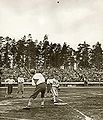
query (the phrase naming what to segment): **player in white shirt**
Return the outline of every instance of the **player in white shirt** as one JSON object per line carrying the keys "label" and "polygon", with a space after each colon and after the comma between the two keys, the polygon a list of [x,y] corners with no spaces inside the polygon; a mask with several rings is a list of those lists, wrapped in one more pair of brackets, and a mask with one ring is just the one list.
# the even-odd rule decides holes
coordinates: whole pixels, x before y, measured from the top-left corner
{"label": "player in white shirt", "polygon": [[46,97],[50,97],[52,93],[51,94],[52,84],[52,76],[49,75],[49,78],[47,80],[47,93]]}
{"label": "player in white shirt", "polygon": [[55,76],[53,74],[52,76],[51,74],[50,79],[47,80],[47,94],[51,92],[49,91],[51,91],[53,98],[54,105],[58,100],[61,101],[61,99],[58,99],[58,93],[59,81],[53,77]]}
{"label": "player in white shirt", "polygon": [[17,94],[19,94],[21,92],[22,93],[22,97],[25,97],[23,96],[24,90],[24,79],[22,74],[20,74],[18,78],[18,90]]}
{"label": "player in white shirt", "polygon": [[13,84],[15,81],[13,78],[12,74],[10,77],[9,75],[9,78],[4,81],[6,82],[8,86],[8,90],[7,91],[8,97],[12,97],[11,94],[13,90]]}
{"label": "player in white shirt", "polygon": [[41,106],[44,107],[44,97],[46,89],[45,78],[44,77],[40,72],[40,70],[38,70],[37,69],[36,74],[34,70],[31,70],[31,73],[34,74],[35,74],[32,78],[32,85],[35,85],[36,87],[34,92],[30,97],[29,101],[28,102],[28,106],[26,107],[31,107],[32,103],[32,100],[36,98],[39,93],[41,93],[42,103],[41,101]]}
{"label": "player in white shirt", "polygon": [[52,87],[51,91],[53,96],[54,103],[56,103],[58,99],[58,91],[59,83],[57,79],[53,78],[52,81]]}

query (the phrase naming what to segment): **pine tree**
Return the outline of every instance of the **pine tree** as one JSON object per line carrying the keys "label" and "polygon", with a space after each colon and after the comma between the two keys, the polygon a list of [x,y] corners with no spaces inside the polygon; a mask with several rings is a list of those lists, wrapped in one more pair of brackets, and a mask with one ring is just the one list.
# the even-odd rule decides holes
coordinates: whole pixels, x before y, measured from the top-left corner
{"label": "pine tree", "polygon": [[98,41],[95,46],[94,44],[93,46],[91,58],[91,62],[92,66],[96,67],[98,70],[102,68],[103,66],[103,62],[102,64],[103,58],[103,56],[102,51],[103,51],[101,47],[101,45]]}
{"label": "pine tree", "polygon": [[89,46],[91,45],[86,44],[85,40],[83,44],[79,44],[78,47],[79,45],[78,50],[77,52],[76,50],[76,58],[78,66],[79,67],[83,68],[87,68],[90,67],[89,60],[89,48],[90,50]]}

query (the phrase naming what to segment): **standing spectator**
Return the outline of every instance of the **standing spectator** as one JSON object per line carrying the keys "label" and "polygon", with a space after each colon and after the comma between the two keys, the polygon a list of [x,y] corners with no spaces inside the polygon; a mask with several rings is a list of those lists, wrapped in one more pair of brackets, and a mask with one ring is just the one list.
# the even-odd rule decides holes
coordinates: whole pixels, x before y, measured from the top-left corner
{"label": "standing spectator", "polygon": [[84,86],[88,86],[88,81],[84,76]]}
{"label": "standing spectator", "polygon": [[24,79],[22,74],[20,74],[18,78],[18,89],[17,93],[18,95],[21,91],[22,97],[25,97],[23,96],[24,90]]}
{"label": "standing spectator", "polygon": [[88,80],[86,76],[86,75],[81,76],[83,77],[84,85],[84,86],[88,86]]}
{"label": "standing spectator", "polygon": [[0,88],[1,86],[1,79],[2,73],[2,69],[0,67]]}
{"label": "standing spectator", "polygon": [[34,75],[33,75],[32,80],[32,85],[35,85],[36,87],[33,94],[31,95],[29,99],[27,108],[32,106],[32,100],[36,98],[39,93],[41,93],[42,103],[41,101],[41,106],[44,107],[44,97],[46,89],[45,79],[40,70],[37,70],[36,73],[34,72],[36,71],[32,69],[30,72],[31,72],[31,74],[36,74]]}
{"label": "standing spectator", "polygon": [[16,81],[13,79],[13,75],[10,75],[8,79],[5,80],[5,82],[6,82],[8,87],[7,91],[7,95],[8,97],[12,97],[13,87],[13,83]]}

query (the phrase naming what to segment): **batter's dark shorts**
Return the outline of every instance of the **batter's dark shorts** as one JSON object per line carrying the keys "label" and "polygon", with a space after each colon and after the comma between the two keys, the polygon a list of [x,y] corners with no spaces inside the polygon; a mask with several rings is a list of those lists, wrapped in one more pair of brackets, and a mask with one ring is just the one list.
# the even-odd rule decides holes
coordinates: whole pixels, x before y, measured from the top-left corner
{"label": "batter's dark shorts", "polygon": [[44,98],[45,93],[46,89],[46,84],[44,83],[40,83],[42,84],[37,85],[34,92],[30,97],[31,98],[35,99],[40,92],[41,94],[41,98]]}

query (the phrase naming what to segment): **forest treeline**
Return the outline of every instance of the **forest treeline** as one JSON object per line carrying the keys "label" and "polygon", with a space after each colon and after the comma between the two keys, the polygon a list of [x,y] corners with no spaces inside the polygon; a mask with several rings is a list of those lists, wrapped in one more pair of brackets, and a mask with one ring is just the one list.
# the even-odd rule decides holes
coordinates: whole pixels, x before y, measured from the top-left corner
{"label": "forest treeline", "polygon": [[[29,69],[31,69],[39,67],[47,68],[50,67],[59,68],[62,66],[65,68],[69,68],[69,67],[74,69],[75,67],[78,68],[83,68],[87,69],[90,68],[94,68],[99,69],[97,70],[103,69],[103,51],[101,45],[102,44],[98,42],[94,45],[92,47],[84,41],[84,43],[79,43],[77,47],[77,50],[75,50],[68,45],[68,44],[64,42],[64,44],[62,45],[58,43],[50,43],[49,40],[48,35],[44,35],[43,40],[38,42],[38,40],[33,40],[31,34],[30,34],[27,36],[24,35],[20,40],[16,40],[9,37],[6,37],[0,36],[0,67],[11,68],[12,68],[18,65],[20,66],[24,65]],[[65,41],[64,39],[63,41]]]}

